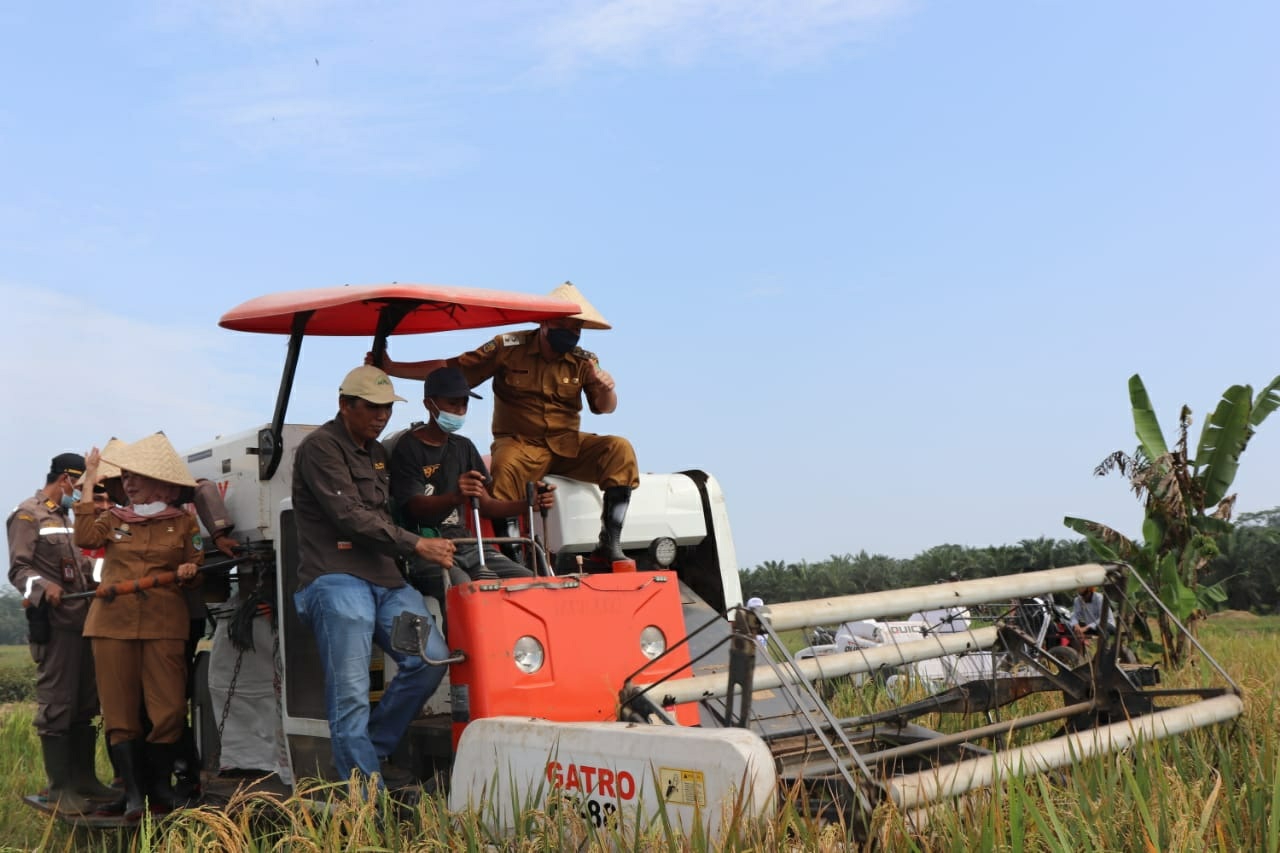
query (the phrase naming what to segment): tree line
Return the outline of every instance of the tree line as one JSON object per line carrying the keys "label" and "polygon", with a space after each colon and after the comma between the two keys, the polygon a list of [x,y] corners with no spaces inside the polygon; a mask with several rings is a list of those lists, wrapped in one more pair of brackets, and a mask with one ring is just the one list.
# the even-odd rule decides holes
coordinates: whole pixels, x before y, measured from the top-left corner
{"label": "tree line", "polygon": [[788,563],[781,561],[769,561],[740,574],[744,597],[758,596],[768,603],[829,597],[927,585],[952,579],[967,580],[1094,562],[1096,558],[1086,540],[1060,540],[1043,537],[1022,540],[1017,544],[977,548],[953,544],[935,546],[911,558],[896,558],[862,551],[857,554],[833,555],[825,561]]}
{"label": "tree line", "polygon": [[[862,593],[930,584],[952,578],[972,579],[1090,563],[1098,560],[1085,539],[1062,540],[1043,537],[1022,540],[1016,544],[977,548],[952,544],[938,545],[908,559],[866,553],[835,555],[821,562],[768,561],[741,573],[743,595],[760,597],[766,602],[781,602]],[[1228,596],[1222,607],[1264,613],[1280,610],[1280,506],[1266,511],[1241,515],[1231,532],[1219,542],[1220,552],[1205,572],[1204,583],[1224,583]],[[0,596],[0,645],[25,644],[27,624],[17,592],[8,588]]]}
{"label": "tree line", "polygon": [[[768,561],[740,574],[744,597],[760,596],[766,603],[801,600],[926,585],[951,579],[976,579],[1097,562],[1099,558],[1085,539],[1062,540],[1044,537],[1022,540],[1015,545],[972,547],[950,544],[936,546],[908,559],[866,553],[836,555],[819,562]],[[1268,613],[1280,610],[1280,506],[1270,510],[1242,515],[1220,545],[1220,553],[1209,563],[1202,580],[1208,584],[1223,582],[1228,597],[1218,608]]]}

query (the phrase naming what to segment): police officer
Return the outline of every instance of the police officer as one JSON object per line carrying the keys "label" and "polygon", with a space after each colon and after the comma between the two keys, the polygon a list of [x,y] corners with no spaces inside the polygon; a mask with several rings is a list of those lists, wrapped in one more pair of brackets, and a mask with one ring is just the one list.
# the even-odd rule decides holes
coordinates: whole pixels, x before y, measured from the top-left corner
{"label": "police officer", "polygon": [[639,485],[638,463],[631,443],[623,437],[580,432],[580,418],[584,396],[593,414],[613,413],[618,401],[613,377],[600,366],[596,355],[577,346],[582,328],[604,330],[612,327],[572,284],[566,281],[549,295],[578,304],[580,313],[543,322],[536,330],[498,335],[478,349],[450,359],[400,364],[384,359],[384,367],[391,375],[422,379],[440,366],[459,366],[472,388],[492,377],[494,393],[492,463],[494,497],[500,500],[521,500],[525,493],[525,484],[553,474],[598,485],[604,493],[600,537],[589,561],[597,568],[608,568],[614,561],[626,559],[621,547],[621,534],[632,490]]}
{"label": "police officer", "polygon": [[87,600],[64,600],[64,595],[93,589],[93,564],[74,543],[69,511],[80,497],[76,484],[86,468],[83,456],[65,452],[53,458],[45,486],[15,509],[6,522],[10,557],[9,580],[24,596],[28,608],[41,617],[33,622],[30,650],[37,667],[35,726],[40,737],[49,786],[48,800],[65,814],[82,814],[94,808],[87,798],[110,800],[117,793],[99,783],[95,773],[96,733],[91,720],[99,712],[91,643],[81,636],[89,604]]}

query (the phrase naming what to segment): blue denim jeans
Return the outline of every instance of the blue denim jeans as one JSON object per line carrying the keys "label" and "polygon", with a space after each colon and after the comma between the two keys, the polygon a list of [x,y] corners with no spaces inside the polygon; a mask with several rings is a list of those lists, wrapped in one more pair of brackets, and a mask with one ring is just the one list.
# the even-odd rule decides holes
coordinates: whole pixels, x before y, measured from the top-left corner
{"label": "blue denim jeans", "polygon": [[[406,610],[431,620],[420,593],[408,586],[393,589],[375,585],[351,575],[326,573],[295,594],[295,605],[302,620],[309,624],[315,636],[325,679],[326,702],[334,767],[345,776],[358,769],[367,778],[379,770],[379,759],[391,754],[422,707],[441,682],[445,667],[427,665],[420,656],[402,654],[391,649],[390,636],[394,618]],[[397,671],[372,713],[369,704],[370,676],[369,665],[373,642],[395,660]],[[426,651],[433,660],[448,656],[447,643],[433,623]]]}

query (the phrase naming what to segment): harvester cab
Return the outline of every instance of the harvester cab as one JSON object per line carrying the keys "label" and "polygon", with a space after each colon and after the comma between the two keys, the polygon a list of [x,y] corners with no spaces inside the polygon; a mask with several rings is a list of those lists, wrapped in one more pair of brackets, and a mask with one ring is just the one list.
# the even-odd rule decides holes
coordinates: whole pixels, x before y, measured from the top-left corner
{"label": "harvester cab", "polygon": [[[533,580],[478,582],[453,588],[427,609],[445,613],[451,654],[447,679],[414,722],[397,759],[423,778],[447,772],[461,736],[471,720],[511,714],[561,721],[615,721],[620,688],[629,676],[652,680],[688,675],[688,651],[669,649],[686,635],[684,611],[693,602],[708,614],[722,613],[742,600],[723,494],[716,479],[703,471],[642,475],[623,532],[622,545],[638,572],[597,575],[580,573],[580,558],[594,547],[603,498],[595,486],[556,477],[557,504],[541,518],[525,517],[519,536],[508,539],[538,572]],[[269,572],[238,571],[230,600],[213,608],[221,613],[210,648],[197,663],[195,725],[212,792],[219,791],[218,772],[271,774],[286,786],[303,777],[332,778],[322,674],[311,635],[293,608],[299,558],[291,500],[293,449],[315,426],[288,423],[286,415],[304,339],[310,335],[347,335],[374,339],[352,353],[385,353],[387,336],[537,322],[578,312],[575,304],[547,297],[474,289],[400,284],[326,289],[277,294],[249,301],[225,314],[220,325],[239,331],[288,335],[287,354],[271,423],[190,449],[186,459],[195,476],[216,481],[243,545],[277,557]],[[375,647],[371,665],[372,701],[394,669],[394,662]],[[697,723],[698,710],[692,704],[670,710],[682,725]],[[246,632],[244,610],[259,614]],[[421,635],[406,625],[402,643]],[[253,607],[267,598],[272,608]]]}

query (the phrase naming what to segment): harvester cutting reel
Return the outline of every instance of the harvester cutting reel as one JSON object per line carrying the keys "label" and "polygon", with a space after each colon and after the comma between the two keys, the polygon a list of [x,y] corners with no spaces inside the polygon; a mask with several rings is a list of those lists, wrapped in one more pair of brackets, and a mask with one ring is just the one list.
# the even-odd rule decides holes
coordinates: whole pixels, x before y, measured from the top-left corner
{"label": "harvester cutting reel", "polygon": [[[758,734],[773,755],[780,785],[816,815],[852,826],[865,824],[877,804],[889,801],[909,813],[990,784],[1000,776],[1046,772],[1144,740],[1170,736],[1238,717],[1243,709],[1241,689],[1128,566],[1091,564],[1019,575],[752,608],[736,608],[699,626],[686,640],[694,650],[691,676],[640,686],[630,681],[620,696],[621,720],[673,723],[666,709],[683,702],[700,703],[703,727],[741,727]],[[1039,644],[1013,616],[1016,602],[1027,597],[1069,593],[1086,586],[1100,587],[1119,607],[1115,633],[1100,638],[1088,658],[1061,654]],[[993,605],[994,619],[971,621],[965,629],[917,633],[876,646],[798,660],[785,640],[817,627],[935,608],[974,608]],[[1159,611],[1189,638],[1217,678],[1216,686],[1162,689],[1157,666],[1126,662],[1125,648],[1134,614]],[[827,702],[821,683],[842,678],[844,686]],[[905,689],[885,689],[890,674],[907,675]]]}

